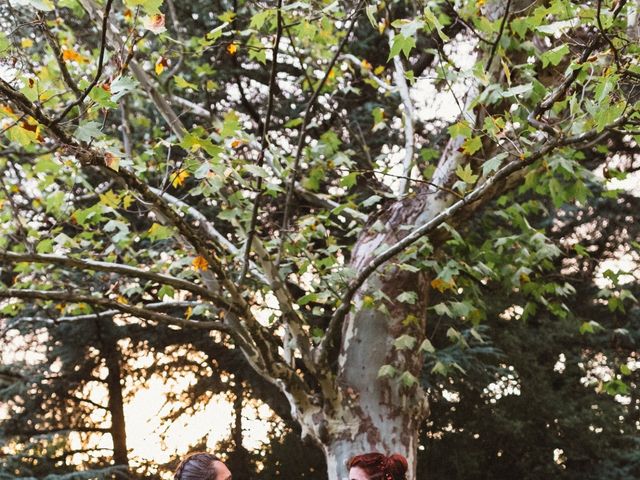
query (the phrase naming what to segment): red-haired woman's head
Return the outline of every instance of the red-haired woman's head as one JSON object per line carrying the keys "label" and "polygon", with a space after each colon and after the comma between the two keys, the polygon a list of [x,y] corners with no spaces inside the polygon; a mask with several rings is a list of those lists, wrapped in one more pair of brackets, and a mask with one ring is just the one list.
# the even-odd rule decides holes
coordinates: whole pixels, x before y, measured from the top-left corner
{"label": "red-haired woman's head", "polygon": [[389,456],[379,453],[374,452],[355,456],[348,461],[347,466],[349,469],[349,480],[406,480],[406,473],[408,469],[408,463],[406,458],[399,454],[394,454]]}

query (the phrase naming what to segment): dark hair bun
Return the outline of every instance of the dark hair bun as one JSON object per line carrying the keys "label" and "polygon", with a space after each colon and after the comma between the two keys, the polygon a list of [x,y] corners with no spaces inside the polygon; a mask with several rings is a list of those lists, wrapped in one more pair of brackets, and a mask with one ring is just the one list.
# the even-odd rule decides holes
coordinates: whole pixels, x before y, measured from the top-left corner
{"label": "dark hair bun", "polygon": [[394,454],[387,457],[387,468],[388,472],[392,474],[395,479],[404,479],[406,473],[408,469],[408,462],[406,458],[402,455],[398,454]]}

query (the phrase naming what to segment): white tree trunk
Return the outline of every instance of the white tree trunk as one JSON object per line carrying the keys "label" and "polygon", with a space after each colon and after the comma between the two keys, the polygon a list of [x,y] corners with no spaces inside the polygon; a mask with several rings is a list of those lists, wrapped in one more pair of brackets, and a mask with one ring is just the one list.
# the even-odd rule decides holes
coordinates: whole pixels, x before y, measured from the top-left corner
{"label": "white tree trunk", "polygon": [[[373,442],[369,432],[360,433],[354,438],[338,439],[329,444],[324,446],[325,457],[327,461],[328,480],[348,480],[347,461],[354,455],[362,453],[375,451],[382,452],[405,452],[410,466],[408,479],[416,480],[415,471],[418,429],[411,430],[410,435],[398,435],[397,432],[407,428],[405,424],[406,419],[398,417],[383,423],[384,432],[377,432],[388,441]],[[381,416],[384,417],[384,412],[380,411]],[[402,441],[408,441],[407,445]]]}

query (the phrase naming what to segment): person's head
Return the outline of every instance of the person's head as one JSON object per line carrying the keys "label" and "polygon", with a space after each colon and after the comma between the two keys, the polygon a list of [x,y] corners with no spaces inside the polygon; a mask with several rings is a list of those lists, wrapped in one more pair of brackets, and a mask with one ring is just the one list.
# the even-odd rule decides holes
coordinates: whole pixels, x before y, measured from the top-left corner
{"label": "person's head", "polygon": [[399,454],[394,454],[389,456],[379,453],[373,452],[352,457],[347,464],[349,471],[349,480],[406,480],[406,473],[408,469],[408,463],[406,458]]}
{"label": "person's head", "polygon": [[189,455],[182,460],[175,471],[174,480],[231,480],[231,473],[224,463],[215,456],[207,453],[197,452]]}

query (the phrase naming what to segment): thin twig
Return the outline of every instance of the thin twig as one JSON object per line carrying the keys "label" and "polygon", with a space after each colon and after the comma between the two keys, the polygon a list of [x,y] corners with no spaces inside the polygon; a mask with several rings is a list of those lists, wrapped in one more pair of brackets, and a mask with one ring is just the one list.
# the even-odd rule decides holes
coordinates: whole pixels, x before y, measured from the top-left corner
{"label": "thin twig", "polygon": [[[274,46],[269,85],[269,91],[266,115],[263,123],[263,127],[260,152],[257,162],[258,167],[262,167],[264,163],[265,153],[268,143],[268,138],[271,119],[274,103],[274,93],[276,88],[279,45],[282,36],[283,28],[282,14],[281,10],[282,6],[282,0],[278,0],[277,7],[277,25],[276,36]],[[245,246],[243,262],[239,279],[240,285],[247,274],[249,266],[249,259],[251,251],[252,243],[255,232],[262,194],[263,177],[259,175],[256,188],[259,191],[254,199],[254,204]]]}
{"label": "thin twig", "polygon": [[52,33],[45,20],[40,14],[38,17],[41,21],[40,26],[53,52],[64,80],[67,85],[74,93],[77,99],[81,97],[82,93],[68,70],[63,57],[63,52],[62,52],[57,39]]}
{"label": "thin twig", "polygon": [[312,111],[316,101],[320,94],[336,63],[354,28],[358,18],[358,14],[366,0],[360,0],[353,13],[351,23],[345,34],[328,66],[322,79],[316,88],[311,98],[307,104],[302,123],[300,127],[297,147],[292,170],[285,200],[285,206],[282,224],[276,264],[277,268],[280,265],[284,243],[287,233],[292,199],[303,149],[306,142],[306,129],[310,120]]}
{"label": "thin twig", "polygon": [[104,58],[106,50],[106,41],[108,26],[108,19],[113,1],[114,0],[107,0],[102,21],[102,27],[101,42],[98,66],[96,73],[93,80],[77,99],[66,107],[64,111],[53,120],[54,125],[62,121],[73,108],[81,104],[97,84],[101,78],[104,64]]}
{"label": "thin twig", "polygon": [[490,55],[488,59],[485,67],[485,71],[489,71],[492,65],[496,52],[504,31],[510,12],[511,0],[507,0],[505,10],[497,37],[493,43]]}

